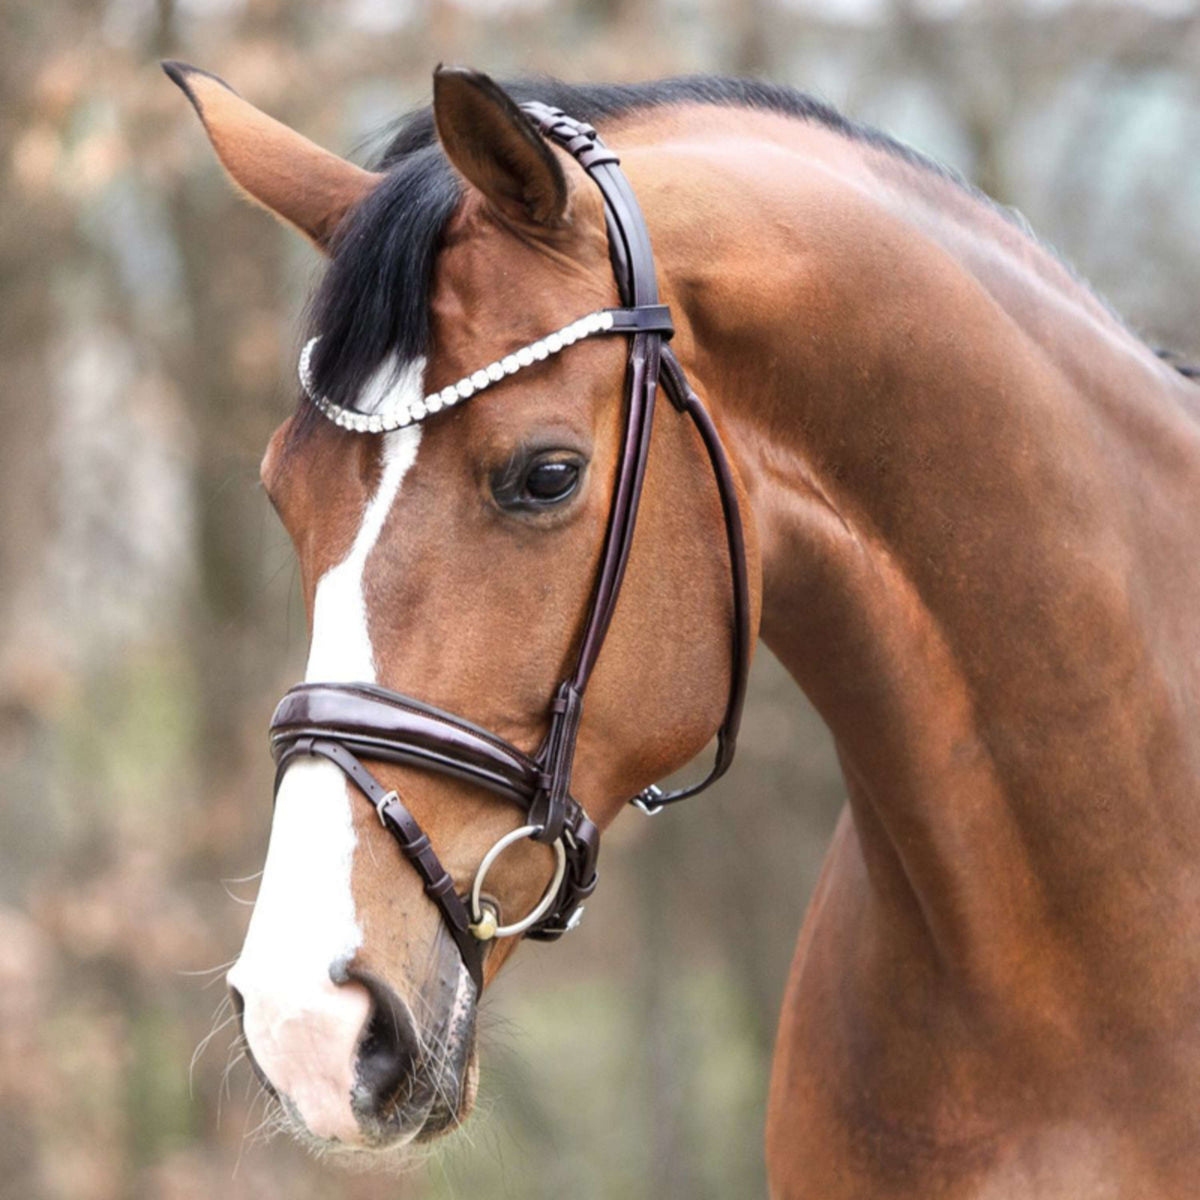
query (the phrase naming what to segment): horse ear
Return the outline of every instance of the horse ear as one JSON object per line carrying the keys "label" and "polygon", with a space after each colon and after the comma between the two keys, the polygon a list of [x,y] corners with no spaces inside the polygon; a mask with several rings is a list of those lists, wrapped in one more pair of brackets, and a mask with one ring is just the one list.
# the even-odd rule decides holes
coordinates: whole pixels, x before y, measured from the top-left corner
{"label": "horse ear", "polygon": [[379,183],[383,176],[362,169],[320,147],[248,103],[218,77],[182,62],[162,62],[165,73],[184,91],[199,116],[218,157],[233,182],[253,200],[309,237],[324,252],[345,215]]}
{"label": "horse ear", "polygon": [[446,154],[457,170],[501,211],[519,220],[551,228],[565,224],[569,206],[569,185],[558,160],[532,122],[490,77],[471,69],[439,66],[434,74],[433,111],[439,138]]}

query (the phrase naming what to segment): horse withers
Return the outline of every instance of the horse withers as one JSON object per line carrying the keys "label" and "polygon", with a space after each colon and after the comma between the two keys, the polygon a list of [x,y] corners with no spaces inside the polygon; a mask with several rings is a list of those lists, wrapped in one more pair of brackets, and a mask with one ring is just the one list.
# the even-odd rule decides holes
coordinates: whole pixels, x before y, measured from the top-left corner
{"label": "horse withers", "polygon": [[[801,934],[781,1017],[768,1109],[767,1164],[776,1196],[1191,1196],[1200,1159],[1198,656],[1200,649],[1200,442],[1196,386],[1136,339],[1063,266],[999,210],[918,155],[789,89],[706,77],[630,87],[498,86],[474,71],[438,70],[432,107],[405,122],[374,172],[349,165],[258,112],[211,75],[171,63],[234,182],[330,256],[314,305],[301,405],[270,441],[262,479],[297,548],[311,632],[306,679],[275,717],[279,784],[265,874],[241,957],[230,974],[251,1055],[298,1131],[326,1146],[381,1150],[452,1129],[470,1110],[477,1075],[474,1006],[522,932],[559,934],[593,884],[597,832],[731,724],[744,655],[739,624],[771,646],[831,727],[850,796]],[[653,416],[654,379],[682,411]],[[637,242],[639,202],[655,258]]]}

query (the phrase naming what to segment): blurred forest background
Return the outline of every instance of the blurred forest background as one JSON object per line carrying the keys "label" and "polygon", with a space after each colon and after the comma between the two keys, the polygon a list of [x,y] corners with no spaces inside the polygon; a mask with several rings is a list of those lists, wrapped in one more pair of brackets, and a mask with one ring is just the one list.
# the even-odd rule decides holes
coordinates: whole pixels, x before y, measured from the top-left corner
{"label": "blurred forest background", "polygon": [[302,672],[305,637],[290,550],[257,485],[257,461],[271,430],[295,402],[296,319],[318,266],[312,251],[232,195],[186,102],[156,67],[159,57],[180,57],[220,73],[252,101],[333,149],[362,154],[389,117],[427,99],[435,62],[463,61],[500,75],[549,71],[577,81],[711,70],[758,75],[804,87],[956,166],[1002,202],[1016,205],[1151,341],[1200,352],[1200,17],[1194,4],[906,0],[1,0],[0,53],[0,902],[0,1198],[233,1198],[750,1197],[764,1195],[761,1143],[770,1048],[790,951],[843,793],[828,738],[778,666],[761,654],[738,765],[712,796],[650,823],[630,813],[607,839],[603,885],[581,929],[556,947],[525,946],[485,1006],[483,1108],[465,1132],[405,1179],[347,1175],[255,1133],[263,1114],[245,1063],[223,1078],[231,1030],[221,1031],[188,1070],[224,989],[220,965],[237,953],[267,841],[271,793],[265,727],[274,699]]}

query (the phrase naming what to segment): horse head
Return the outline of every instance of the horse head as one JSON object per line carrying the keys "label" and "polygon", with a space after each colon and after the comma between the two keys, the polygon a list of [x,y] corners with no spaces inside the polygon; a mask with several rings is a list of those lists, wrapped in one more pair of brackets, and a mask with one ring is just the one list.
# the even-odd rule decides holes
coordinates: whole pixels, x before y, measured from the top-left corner
{"label": "horse head", "polygon": [[[272,437],[261,468],[265,490],[295,544],[310,627],[306,682],[396,689],[464,719],[535,761],[548,733],[552,697],[580,654],[614,505],[614,481],[625,448],[626,339],[591,337],[579,318],[618,305],[603,198],[573,157],[554,147],[494,82],[472,71],[437,70],[432,109],[402,129],[378,171],[366,171],[324,151],[252,107],[212,75],[171,63],[167,69],[192,102],[226,171],[243,192],[307,236],[330,260],[314,301],[305,398]],[[340,765],[293,743],[280,775],[264,877],[242,953],[230,974],[251,1058],[298,1132],[326,1146],[385,1148],[432,1137],[461,1123],[475,1098],[477,981],[421,878]],[[599,829],[609,824],[629,796],[683,765],[704,747],[726,712],[731,669],[729,564],[723,552],[725,521],[701,440],[688,422],[666,419],[654,425],[637,526],[612,627],[594,669],[568,775],[572,794]],[[463,897],[489,851],[524,823],[520,811],[471,779],[367,755],[378,788],[402,802]],[[523,836],[491,861],[483,886],[492,924],[518,924],[556,884],[555,847]],[[493,980],[518,938],[485,940],[479,984]],[[324,416],[363,413],[365,433]],[[681,325],[677,342],[686,354],[693,332]]]}

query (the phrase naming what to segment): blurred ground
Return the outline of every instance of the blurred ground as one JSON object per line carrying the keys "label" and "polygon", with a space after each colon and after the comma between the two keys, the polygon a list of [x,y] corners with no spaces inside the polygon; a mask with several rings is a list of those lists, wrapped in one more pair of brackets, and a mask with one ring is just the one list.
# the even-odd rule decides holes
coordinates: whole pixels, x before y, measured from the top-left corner
{"label": "blurred ground", "polygon": [[605,881],[581,929],[557,947],[526,946],[486,1006],[483,1112],[458,1140],[405,1180],[346,1175],[254,1133],[261,1116],[244,1063],[224,1078],[229,1029],[189,1064],[224,990],[219,965],[237,952],[267,840],[270,775],[263,730],[274,699],[303,669],[303,626],[288,547],[257,487],[257,459],[271,429],[292,405],[297,315],[318,264],[304,246],[232,196],[183,100],[157,69],[158,57],[180,57],[221,73],[254,102],[340,152],[366,146],[391,115],[426,99],[435,62],[465,61],[496,73],[553,72],[572,79],[630,78],[703,69],[758,74],[804,87],[938,155],[1023,212],[1150,340],[1200,352],[1200,18],[1195,5],[927,0],[565,0],[3,0],[0,75],[0,779],[0,1199],[5,1200],[231,1197],[748,1197],[764,1194],[760,1147],[770,1043],[790,950],[842,796],[829,740],[780,668],[761,655],[737,768],[710,798],[650,823],[628,815],[605,844]]}

